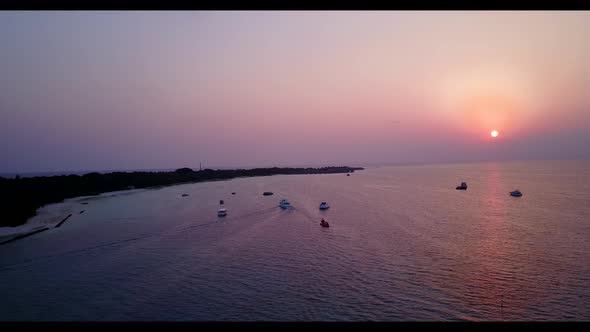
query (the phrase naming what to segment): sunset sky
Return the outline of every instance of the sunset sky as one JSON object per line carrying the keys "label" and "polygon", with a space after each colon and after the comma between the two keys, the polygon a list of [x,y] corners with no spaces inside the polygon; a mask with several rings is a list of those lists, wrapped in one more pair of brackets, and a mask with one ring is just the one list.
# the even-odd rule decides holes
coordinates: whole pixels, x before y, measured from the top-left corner
{"label": "sunset sky", "polygon": [[[530,159],[590,159],[590,12],[451,12],[372,12],[368,11],[316,12],[71,12],[0,12],[0,172],[138,169],[190,167],[243,167],[329,165],[363,166],[368,164]],[[498,130],[498,136],[492,139],[491,130]]]}

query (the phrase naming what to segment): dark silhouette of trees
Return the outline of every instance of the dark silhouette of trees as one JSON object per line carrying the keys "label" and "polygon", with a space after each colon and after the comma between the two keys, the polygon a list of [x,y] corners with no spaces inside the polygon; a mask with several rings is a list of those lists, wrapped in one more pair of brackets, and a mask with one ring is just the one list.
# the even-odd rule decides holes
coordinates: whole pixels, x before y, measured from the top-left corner
{"label": "dark silhouette of trees", "polygon": [[85,174],[81,176],[77,175],[45,176],[28,178],[24,177],[12,179],[0,178],[0,197],[1,211],[0,226],[16,226],[24,224],[27,220],[35,215],[38,208],[48,204],[61,202],[65,199],[81,196],[97,195],[106,192],[124,190],[131,188],[148,188],[175,184],[229,179],[239,177],[266,176],[284,174],[311,174],[348,173],[364,169],[344,166],[337,167],[309,168],[266,168],[227,170],[218,170],[206,169],[199,171],[195,171],[189,168],[181,168],[171,172],[115,172],[102,174],[95,172]]}

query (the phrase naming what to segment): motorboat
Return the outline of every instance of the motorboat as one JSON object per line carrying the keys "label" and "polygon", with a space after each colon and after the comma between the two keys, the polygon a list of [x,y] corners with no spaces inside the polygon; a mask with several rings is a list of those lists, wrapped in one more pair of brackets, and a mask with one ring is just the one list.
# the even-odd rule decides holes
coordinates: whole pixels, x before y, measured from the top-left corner
{"label": "motorboat", "polygon": [[510,193],[511,196],[516,197],[521,197],[522,195],[522,194],[518,189],[516,190],[515,190],[511,192]]}
{"label": "motorboat", "polygon": [[264,192],[263,195],[266,196],[273,195],[273,192]]}
{"label": "motorboat", "polygon": [[283,199],[279,202],[279,206],[283,209],[286,209],[290,207],[291,207],[290,201],[289,203],[288,200],[284,199]]}
{"label": "motorboat", "polygon": [[457,186],[456,189],[459,190],[467,190],[467,186],[466,182],[461,182],[460,186]]}
{"label": "motorboat", "polygon": [[320,206],[319,207],[320,210],[324,210],[329,209],[330,206],[326,203],[328,202],[321,202]]}
{"label": "motorboat", "polygon": [[324,227],[328,228],[329,227],[329,223],[327,222],[323,219],[322,219],[320,223],[321,226]]}
{"label": "motorboat", "polygon": [[225,217],[227,214],[227,209],[225,208],[220,208],[218,211],[218,217]]}

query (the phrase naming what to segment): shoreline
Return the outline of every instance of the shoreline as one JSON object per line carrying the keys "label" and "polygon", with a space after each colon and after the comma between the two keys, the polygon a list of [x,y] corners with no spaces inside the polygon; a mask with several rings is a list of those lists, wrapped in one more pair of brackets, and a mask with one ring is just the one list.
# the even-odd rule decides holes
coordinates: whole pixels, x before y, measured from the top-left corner
{"label": "shoreline", "polygon": [[79,213],[78,206],[92,200],[97,200],[123,194],[130,194],[142,192],[151,189],[157,189],[161,187],[150,188],[107,192],[92,196],[81,196],[65,199],[60,202],[47,204],[37,209],[36,214],[30,218],[23,224],[16,226],[8,226],[0,227],[0,244],[10,241],[21,236],[32,232],[38,229],[46,227],[50,229],[54,228],[70,214],[72,218]]}
{"label": "shoreline", "polygon": [[[17,225],[0,225],[0,243],[8,241],[32,232],[37,228],[46,227],[53,228],[69,214],[73,217],[78,214],[77,205],[89,200],[99,199],[119,194],[126,194],[148,190],[154,190],[184,184],[191,184],[203,182],[222,181],[240,178],[279,175],[290,175],[352,173],[356,170],[363,170],[363,167],[348,167],[334,167],[299,169],[291,168],[279,168],[244,170],[210,170],[194,171],[187,168],[179,169],[173,172],[137,173],[110,173],[102,175],[97,173],[92,173],[81,176],[77,175],[29,178],[23,179],[8,179],[0,178],[0,188],[5,190],[4,195],[13,200],[14,204],[8,206],[16,206],[12,212],[22,212],[26,207],[22,207],[22,202],[10,196],[10,190],[2,187],[3,181],[13,181],[13,185],[20,183],[30,184],[37,182],[46,182],[51,179],[57,183],[73,179],[82,180],[86,177],[98,178],[98,183],[108,182],[110,174],[125,178],[130,177],[131,181],[116,184],[116,189],[100,192],[92,191],[92,188],[87,189],[85,195],[64,197],[59,201],[52,197],[44,202],[38,202],[34,212],[29,211],[30,216]],[[139,188],[132,184],[134,179],[139,178],[143,180],[163,176],[169,175],[169,183],[160,183],[150,186],[145,183],[139,183]],[[20,187],[21,191],[15,198],[28,198],[27,191]],[[41,188],[47,191],[50,188]],[[104,175],[105,179],[101,179]]]}

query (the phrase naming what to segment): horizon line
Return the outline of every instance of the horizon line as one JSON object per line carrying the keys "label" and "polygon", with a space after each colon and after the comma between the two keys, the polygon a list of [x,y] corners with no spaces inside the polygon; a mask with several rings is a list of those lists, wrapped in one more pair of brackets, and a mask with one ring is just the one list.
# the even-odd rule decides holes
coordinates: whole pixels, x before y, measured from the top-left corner
{"label": "horizon line", "polygon": [[[590,159],[567,159],[560,158],[538,159],[509,159],[503,160],[491,159],[469,160],[439,161],[392,162],[372,162],[355,164],[353,163],[338,163],[343,165],[336,166],[325,164],[304,164],[288,166],[281,166],[277,165],[271,166],[257,166],[253,165],[245,166],[222,166],[204,167],[201,169],[224,170],[251,169],[262,168],[309,168],[332,167],[362,167],[366,168],[394,166],[417,166],[440,165],[465,164],[496,162],[535,162],[558,161],[590,161]],[[135,172],[163,172],[172,171],[182,168],[190,168],[194,170],[199,169],[195,167],[183,166],[172,168],[148,168],[126,169],[78,170],[44,171],[10,172],[0,172],[0,177],[13,176],[38,175],[43,174],[51,176],[62,175],[81,175],[91,173]]]}

